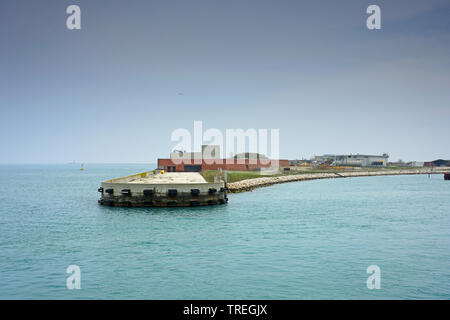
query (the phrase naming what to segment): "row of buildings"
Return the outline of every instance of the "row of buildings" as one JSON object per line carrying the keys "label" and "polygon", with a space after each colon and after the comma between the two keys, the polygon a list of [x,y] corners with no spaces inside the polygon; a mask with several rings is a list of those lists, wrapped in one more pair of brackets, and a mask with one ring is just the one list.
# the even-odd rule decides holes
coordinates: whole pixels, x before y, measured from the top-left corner
{"label": "row of buildings", "polygon": [[444,160],[440,159],[429,162],[388,162],[389,156],[386,152],[380,155],[358,154],[325,154],[320,156],[316,156],[309,160],[270,159],[264,155],[256,153],[243,153],[227,158],[222,158],[220,154],[220,146],[216,145],[202,145],[202,152],[188,152],[175,150],[170,154],[170,158],[162,158],[158,159],[158,168],[166,170],[168,172],[199,172],[203,170],[214,170],[249,171],[259,170],[265,168],[282,167],[287,168],[293,166],[316,166],[318,165],[332,167],[373,167],[402,166],[419,167],[426,166],[435,167],[450,166],[450,160]]}
{"label": "row of buildings", "polygon": [[220,170],[218,169],[234,171],[251,171],[274,167],[287,167],[290,165],[289,160],[281,159],[270,159],[264,155],[256,153],[242,153],[232,157],[226,158],[222,158],[220,154],[220,146],[216,145],[202,145],[202,152],[188,152],[176,150],[170,153],[170,158],[159,158],[157,164],[159,169],[163,169],[168,172],[199,172],[203,170]]}
{"label": "row of buildings", "polygon": [[315,156],[312,161],[318,163],[323,163],[336,166],[343,166],[366,167],[383,167],[387,166],[389,155],[385,153],[381,155],[375,155],[355,154],[345,155],[327,154],[320,156]]}
{"label": "row of buildings", "polygon": [[308,165],[321,164],[326,164],[330,166],[341,166],[364,167],[385,167],[389,166],[400,167],[450,167],[450,160],[437,159],[437,160],[427,162],[413,161],[407,162],[400,160],[396,162],[388,162],[389,155],[385,153],[381,155],[366,155],[360,154],[340,155],[326,154],[328,155],[316,156],[310,160],[292,160],[290,165],[299,165],[307,163]]}
{"label": "row of buildings", "polygon": [[450,167],[450,160],[439,159],[437,160],[436,160],[428,162],[424,162],[424,165],[422,166],[431,167]]}

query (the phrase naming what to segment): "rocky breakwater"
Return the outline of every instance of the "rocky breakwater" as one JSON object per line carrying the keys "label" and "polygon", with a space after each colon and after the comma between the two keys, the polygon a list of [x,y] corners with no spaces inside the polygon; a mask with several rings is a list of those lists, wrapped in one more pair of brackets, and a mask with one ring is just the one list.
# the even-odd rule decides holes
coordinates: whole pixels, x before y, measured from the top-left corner
{"label": "rocky breakwater", "polygon": [[363,171],[341,172],[335,173],[331,172],[327,173],[305,173],[293,174],[278,176],[263,177],[244,180],[227,184],[228,191],[232,193],[236,193],[250,191],[256,188],[282,183],[309,180],[332,178],[360,177],[365,176],[401,175],[420,174],[442,174],[450,171],[450,168],[417,168],[413,169],[391,170]]}

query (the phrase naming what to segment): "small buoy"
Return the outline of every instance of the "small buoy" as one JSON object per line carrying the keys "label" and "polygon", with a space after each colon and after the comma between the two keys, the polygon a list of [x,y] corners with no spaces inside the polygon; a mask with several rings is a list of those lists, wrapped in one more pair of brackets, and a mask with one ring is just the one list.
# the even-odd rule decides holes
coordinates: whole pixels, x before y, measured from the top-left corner
{"label": "small buoy", "polygon": [[161,170],[161,174],[164,174],[165,172],[165,170]]}

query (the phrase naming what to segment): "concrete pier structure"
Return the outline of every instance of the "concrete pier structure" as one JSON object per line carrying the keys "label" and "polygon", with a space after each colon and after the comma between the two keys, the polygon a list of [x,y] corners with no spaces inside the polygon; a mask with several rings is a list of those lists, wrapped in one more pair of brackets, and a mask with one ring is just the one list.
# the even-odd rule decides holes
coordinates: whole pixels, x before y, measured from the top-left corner
{"label": "concrete pier structure", "polygon": [[221,181],[209,183],[198,173],[192,172],[165,173],[160,171],[155,170],[115,179],[104,181],[98,190],[101,194],[99,204],[109,206],[142,207],[166,207],[189,206],[198,206],[220,204],[225,204],[228,200],[225,182]]}

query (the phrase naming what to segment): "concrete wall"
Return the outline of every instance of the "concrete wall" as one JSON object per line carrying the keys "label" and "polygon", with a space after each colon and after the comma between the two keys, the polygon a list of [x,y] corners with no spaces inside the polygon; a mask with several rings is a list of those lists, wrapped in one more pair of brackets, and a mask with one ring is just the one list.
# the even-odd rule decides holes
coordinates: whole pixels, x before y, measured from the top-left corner
{"label": "concrete wall", "polygon": [[154,193],[161,194],[165,195],[169,189],[176,189],[179,193],[183,192],[190,193],[191,189],[199,189],[201,193],[208,193],[209,189],[212,188],[219,190],[224,187],[224,182],[215,183],[183,184],[159,184],[123,183],[119,183],[103,182],[101,185],[104,190],[109,189],[113,189],[115,195],[120,195],[122,190],[126,189],[130,190],[132,195],[136,195],[140,196],[143,195],[143,190],[149,189],[154,190]]}
{"label": "concrete wall", "polygon": [[[176,184],[174,183],[162,184],[128,183],[102,182],[102,188],[98,190],[102,193],[99,201],[100,205],[126,207],[158,207],[199,206],[220,204],[224,204],[228,201],[226,188],[224,182],[212,183],[190,183]],[[168,190],[177,190],[177,195],[169,195]],[[151,190],[154,192],[150,195],[145,195],[143,190]],[[191,189],[198,189],[200,194],[192,194]],[[122,194],[122,190],[130,190],[130,194]],[[108,192],[110,188],[113,190],[113,193]]]}

